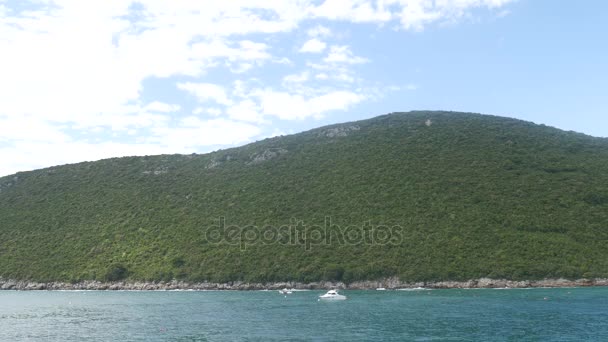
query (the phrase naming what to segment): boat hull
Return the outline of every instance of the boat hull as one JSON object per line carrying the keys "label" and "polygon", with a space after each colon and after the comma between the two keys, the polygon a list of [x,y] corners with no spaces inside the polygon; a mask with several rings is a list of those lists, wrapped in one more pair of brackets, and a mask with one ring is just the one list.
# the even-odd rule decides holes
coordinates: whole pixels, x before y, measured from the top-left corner
{"label": "boat hull", "polygon": [[348,297],[341,295],[337,295],[339,296],[320,296],[319,299],[324,300],[330,301],[337,300],[346,300],[347,298]]}

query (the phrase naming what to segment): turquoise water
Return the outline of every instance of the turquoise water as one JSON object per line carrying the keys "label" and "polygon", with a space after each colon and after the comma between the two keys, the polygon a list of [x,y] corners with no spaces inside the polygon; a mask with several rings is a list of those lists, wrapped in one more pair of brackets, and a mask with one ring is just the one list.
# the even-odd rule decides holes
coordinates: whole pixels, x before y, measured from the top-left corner
{"label": "turquoise water", "polygon": [[349,297],[347,301],[319,302],[316,297],[323,291],[294,292],[286,298],[275,291],[241,292],[113,292],[93,291],[71,292],[30,292],[0,291],[0,341],[224,341],[229,340],[266,341],[303,340],[324,341],[347,340],[428,341],[432,340],[465,341],[500,341],[507,340],[550,341],[608,341],[608,287],[576,289],[445,290],[417,291],[341,291]]}

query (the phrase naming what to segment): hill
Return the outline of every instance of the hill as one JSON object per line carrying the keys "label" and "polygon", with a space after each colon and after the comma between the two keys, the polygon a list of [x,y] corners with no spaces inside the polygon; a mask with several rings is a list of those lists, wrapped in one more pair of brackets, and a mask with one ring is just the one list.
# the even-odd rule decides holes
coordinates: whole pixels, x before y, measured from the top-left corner
{"label": "hill", "polygon": [[464,280],[482,277],[516,279],[608,277],[608,140],[507,118],[456,112],[410,112],[385,115],[367,120],[324,127],[299,134],[271,138],[241,147],[200,155],[170,155],[118,158],[48,168],[0,178],[0,277],[35,281],[128,280],[260,281],[370,280],[394,275],[408,281],[437,280]]}

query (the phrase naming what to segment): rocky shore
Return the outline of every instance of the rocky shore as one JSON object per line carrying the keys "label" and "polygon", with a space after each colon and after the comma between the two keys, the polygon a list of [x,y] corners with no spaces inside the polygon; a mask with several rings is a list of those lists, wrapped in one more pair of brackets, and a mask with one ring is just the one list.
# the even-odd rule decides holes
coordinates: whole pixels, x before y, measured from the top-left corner
{"label": "rocky shore", "polygon": [[360,281],[347,284],[340,282],[320,282],[306,283],[292,282],[258,283],[235,282],[223,283],[191,283],[174,280],[169,282],[112,282],[84,281],[77,283],[53,282],[46,283],[0,279],[0,290],[197,290],[201,291],[208,290],[274,290],[286,288],[301,289],[328,289],[332,288],[360,290],[370,290],[378,288],[384,288],[390,290],[420,288],[437,289],[501,288],[536,288],[545,287],[549,288],[572,287],[608,286],[608,279],[580,279],[576,280],[560,279],[550,279],[522,281],[483,278],[474,280],[462,281],[414,282],[416,283],[403,282],[396,278],[390,278],[379,281]]}

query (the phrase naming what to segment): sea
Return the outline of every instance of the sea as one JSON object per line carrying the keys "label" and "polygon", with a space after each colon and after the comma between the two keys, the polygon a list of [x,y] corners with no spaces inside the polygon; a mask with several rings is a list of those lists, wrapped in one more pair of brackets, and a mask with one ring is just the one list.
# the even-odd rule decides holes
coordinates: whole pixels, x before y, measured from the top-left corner
{"label": "sea", "polygon": [[356,291],[342,290],[348,300],[329,302],[317,300],[324,291],[295,291],[287,296],[274,291],[0,291],[0,341],[608,341],[608,288],[594,288],[524,289],[480,289]]}

